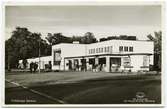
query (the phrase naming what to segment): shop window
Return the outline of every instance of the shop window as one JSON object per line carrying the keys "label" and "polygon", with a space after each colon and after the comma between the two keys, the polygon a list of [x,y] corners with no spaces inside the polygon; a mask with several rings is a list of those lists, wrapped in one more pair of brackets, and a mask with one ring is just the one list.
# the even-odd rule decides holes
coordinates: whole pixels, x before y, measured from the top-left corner
{"label": "shop window", "polygon": [[130,58],[129,57],[125,57],[124,56],[123,61],[124,66],[130,66]]}

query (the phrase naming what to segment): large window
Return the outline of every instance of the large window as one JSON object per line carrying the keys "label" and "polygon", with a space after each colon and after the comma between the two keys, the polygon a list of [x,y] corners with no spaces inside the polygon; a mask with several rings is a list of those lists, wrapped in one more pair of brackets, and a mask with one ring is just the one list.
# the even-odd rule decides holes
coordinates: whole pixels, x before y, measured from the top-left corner
{"label": "large window", "polygon": [[130,62],[131,64],[130,59],[129,57],[125,57],[124,56],[123,61],[124,66],[127,66],[125,67],[130,66]]}

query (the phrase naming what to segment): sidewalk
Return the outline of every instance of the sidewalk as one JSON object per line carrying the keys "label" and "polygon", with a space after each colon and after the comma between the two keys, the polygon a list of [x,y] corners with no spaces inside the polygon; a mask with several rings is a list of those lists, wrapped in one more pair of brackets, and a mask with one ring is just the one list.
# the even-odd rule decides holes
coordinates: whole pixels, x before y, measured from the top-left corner
{"label": "sidewalk", "polygon": [[[130,74],[118,73],[114,73],[98,72],[48,72],[50,73],[45,73],[37,74],[39,73],[33,74],[28,73],[18,74],[17,73],[10,75],[11,74],[6,74],[6,78],[5,79],[16,82],[25,86],[38,86],[45,85],[58,84],[73,83],[82,81],[91,80],[97,80],[108,79],[112,78],[113,79],[117,77],[126,77],[133,76],[137,75],[132,73]],[[7,87],[9,86],[4,86]]]}

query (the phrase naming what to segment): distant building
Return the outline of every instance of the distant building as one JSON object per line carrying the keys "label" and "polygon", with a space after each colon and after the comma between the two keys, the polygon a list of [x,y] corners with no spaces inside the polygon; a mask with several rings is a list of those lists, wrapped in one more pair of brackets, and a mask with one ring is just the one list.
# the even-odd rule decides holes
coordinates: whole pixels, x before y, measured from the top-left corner
{"label": "distant building", "polygon": [[68,70],[75,71],[96,71],[115,72],[130,71],[135,72],[143,70],[145,71],[149,71],[149,66],[154,64],[153,63],[153,55],[154,45],[152,41],[148,41],[130,40],[111,40],[107,41],[100,42],[96,43],[88,44],[70,43],[72,44],[63,43],[55,45],[52,46],[52,55],[48,57],[48,61],[51,61],[52,65],[52,70],[61,70],[70,71]]}

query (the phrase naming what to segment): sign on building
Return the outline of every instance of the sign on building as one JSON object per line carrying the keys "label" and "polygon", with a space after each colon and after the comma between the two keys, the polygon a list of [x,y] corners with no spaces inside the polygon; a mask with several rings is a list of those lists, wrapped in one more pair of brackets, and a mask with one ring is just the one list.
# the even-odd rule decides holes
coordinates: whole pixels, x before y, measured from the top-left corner
{"label": "sign on building", "polygon": [[56,49],[54,52],[54,65],[60,65],[61,59],[62,59],[61,56],[61,49]]}

